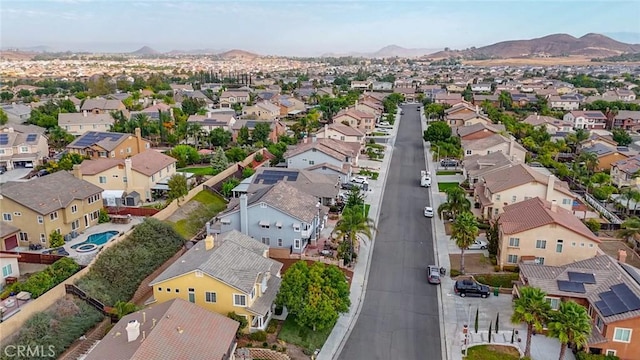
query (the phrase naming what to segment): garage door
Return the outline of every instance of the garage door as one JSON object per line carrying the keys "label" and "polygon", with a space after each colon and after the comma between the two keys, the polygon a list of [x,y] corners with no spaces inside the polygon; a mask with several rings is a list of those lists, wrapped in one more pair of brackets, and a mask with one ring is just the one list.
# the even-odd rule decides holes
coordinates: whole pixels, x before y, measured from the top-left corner
{"label": "garage door", "polygon": [[18,245],[17,235],[14,235],[10,237],[5,239],[4,241],[6,250],[9,251],[17,247]]}

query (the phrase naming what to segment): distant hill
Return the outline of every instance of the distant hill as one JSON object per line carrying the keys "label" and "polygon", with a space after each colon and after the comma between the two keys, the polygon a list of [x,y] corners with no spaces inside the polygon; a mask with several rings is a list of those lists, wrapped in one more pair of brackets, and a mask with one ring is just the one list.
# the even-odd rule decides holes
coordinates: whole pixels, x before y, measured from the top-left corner
{"label": "distant hill", "polygon": [[29,52],[16,50],[2,50],[0,53],[0,59],[4,60],[17,61],[23,61],[30,60],[37,54],[33,52]]}
{"label": "distant hill", "polygon": [[406,48],[396,45],[389,45],[382,48],[375,52],[371,53],[353,52],[341,54],[335,53],[331,53],[323,54],[322,57],[343,57],[348,56],[370,58],[391,58],[396,57],[407,58],[418,57],[423,56],[429,54],[434,51],[434,49],[414,48]]}
{"label": "distant hill", "polygon": [[235,49],[227,51],[217,54],[220,58],[227,59],[239,59],[243,58],[248,59],[253,59],[259,57],[260,55],[243,50]]}
{"label": "distant hill", "polygon": [[216,49],[192,49],[190,50],[173,50],[166,53],[168,55],[213,55],[218,54],[224,52],[224,50]]}
{"label": "distant hill", "polygon": [[460,57],[468,59],[509,58],[527,57],[568,56],[603,57],[613,56],[627,53],[640,52],[640,44],[629,44],[620,42],[600,34],[589,33],[579,38],[566,34],[555,34],[528,40],[514,40],[501,42],[478,48],[472,48],[463,50],[441,51],[427,56],[431,58],[437,58]]}
{"label": "distant hill", "polygon": [[148,46],[143,46],[143,47],[137,50],[130,53],[132,55],[157,55],[161,53],[157,51]]}

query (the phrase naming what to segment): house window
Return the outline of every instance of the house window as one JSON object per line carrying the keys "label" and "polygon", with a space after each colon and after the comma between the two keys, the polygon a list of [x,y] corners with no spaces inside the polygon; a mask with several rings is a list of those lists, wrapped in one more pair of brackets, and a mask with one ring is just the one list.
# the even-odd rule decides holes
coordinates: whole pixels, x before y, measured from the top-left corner
{"label": "house window", "polygon": [[[192,303],[195,303],[195,289],[193,288],[188,288],[188,301]],[[167,291],[169,291],[168,289]]]}
{"label": "house window", "polygon": [[606,356],[616,356],[616,350],[607,349],[606,352]]}
{"label": "house window", "polygon": [[100,176],[99,179],[99,183],[104,184],[105,184],[107,180],[106,177],[107,176]]}
{"label": "house window", "polygon": [[176,288],[175,291],[175,293],[179,293],[180,291],[180,289]]}
{"label": "house window", "polygon": [[79,219],[74,220],[71,224],[72,226],[71,225],[72,230],[75,230],[79,229]]}
{"label": "house window", "polygon": [[277,241],[277,245],[278,247],[282,247],[283,245],[283,239],[279,238]]}
{"label": "house window", "polygon": [[613,341],[618,342],[630,343],[631,335],[632,335],[632,331],[631,329],[623,328],[619,328],[615,327]]}
{"label": "house window", "polygon": [[519,238],[509,238],[509,247],[519,247]]}
{"label": "house window", "polygon": [[131,147],[127,147],[127,151],[126,149],[127,153],[131,153]]}
{"label": "house window", "polygon": [[19,235],[20,241],[28,241],[28,234],[25,232],[20,232]]}
{"label": "house window", "polygon": [[472,154],[472,150],[466,150],[466,155],[471,155]]}
{"label": "house window", "polygon": [[501,194],[500,196],[500,194],[496,194],[495,197],[496,201],[500,201]]}
{"label": "house window", "polygon": [[12,269],[12,265],[10,264],[8,264],[2,267],[2,275],[4,279],[12,274],[13,274]]}
{"label": "house window", "polygon": [[266,222],[261,222],[260,225],[262,229],[268,229],[270,228],[270,224]]}
{"label": "house window", "polygon": [[159,287],[156,289],[160,292],[163,290],[161,289],[163,288]]}
{"label": "house window", "polygon": [[123,176],[123,182],[126,183],[128,182],[128,180],[126,176]]}
{"label": "house window", "polygon": [[38,224],[42,224],[44,223],[44,219],[43,216],[37,216],[37,222]]}
{"label": "house window", "polygon": [[40,234],[40,241],[41,243],[45,243],[47,242],[46,235],[47,234],[41,233]]}
{"label": "house window", "polygon": [[575,247],[576,246],[576,242],[572,242],[572,247]]}
{"label": "house window", "polygon": [[567,199],[565,197],[562,201],[563,206],[564,205],[568,205],[572,204],[572,200],[571,199]]}
{"label": "house window", "polygon": [[203,277],[203,275],[202,271],[198,270],[196,270],[195,273],[195,277]]}
{"label": "house window", "polygon": [[556,251],[557,253],[561,253],[563,249],[563,240],[557,240]]}
{"label": "house window", "polygon": [[517,255],[513,255],[509,254],[507,258],[507,262],[513,264],[517,263],[518,259],[518,257]]}
{"label": "house window", "polygon": [[71,210],[72,213],[76,213],[77,211],[77,205],[72,205]]}
{"label": "house window", "polygon": [[545,258],[543,257],[536,257],[535,259],[535,263],[540,265],[544,265]]}
{"label": "house window", "polygon": [[268,237],[262,237],[261,242],[266,245],[269,246],[270,244],[270,238]]}
{"label": "house window", "polygon": [[10,213],[3,213],[3,220],[6,221],[12,221],[12,214]]}
{"label": "house window", "polygon": [[29,151],[28,147],[27,146],[23,146],[21,147],[20,148],[20,153],[28,153]]}
{"label": "house window", "polygon": [[205,292],[205,302],[210,303],[215,303],[217,302],[216,293],[214,292]]}
{"label": "house window", "polygon": [[250,298],[253,300],[255,297],[255,293],[256,291],[255,286],[254,286],[250,295]]}
{"label": "house window", "polygon": [[557,310],[559,309],[560,299],[558,298],[546,297],[545,299],[547,303],[549,303],[550,306],[552,310]]}
{"label": "house window", "polygon": [[293,227],[294,232],[300,232],[300,224],[294,224]]}
{"label": "house window", "polygon": [[311,160],[307,163],[310,165],[314,165],[315,163],[316,162]]}
{"label": "house window", "polygon": [[242,294],[233,294],[233,302],[234,306],[245,307],[247,306],[246,297],[246,295]]}
{"label": "house window", "polygon": [[22,215],[21,212],[14,212],[13,215],[16,216],[21,216]]}
{"label": "house window", "polygon": [[98,152],[99,156],[99,157],[106,158],[107,156],[107,152],[102,151]]}
{"label": "house window", "polygon": [[50,214],[50,220],[53,221],[57,220],[58,218],[58,213],[59,212],[55,211],[51,213]]}
{"label": "house window", "polygon": [[515,203],[517,200],[517,196],[513,195],[515,196],[512,196],[512,201],[510,202]]}
{"label": "house window", "polygon": [[260,208],[267,208],[267,204],[263,202],[261,203],[260,204]]}
{"label": "house window", "polygon": [[536,240],[536,248],[539,249],[546,249],[546,240]]}
{"label": "house window", "polygon": [[110,154],[113,159],[115,156],[115,152],[113,151],[111,151]]}

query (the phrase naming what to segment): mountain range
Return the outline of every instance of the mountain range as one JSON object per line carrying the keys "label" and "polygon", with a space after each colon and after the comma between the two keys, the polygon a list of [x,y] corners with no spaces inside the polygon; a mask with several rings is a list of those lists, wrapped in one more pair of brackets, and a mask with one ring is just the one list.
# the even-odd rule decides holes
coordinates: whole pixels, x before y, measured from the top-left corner
{"label": "mountain range", "polygon": [[370,58],[385,58],[402,57],[406,58],[419,57],[438,51],[438,49],[414,48],[406,48],[396,45],[389,45],[371,53],[353,52],[340,54],[334,53],[327,53],[320,56],[323,57],[342,57],[346,56]]}

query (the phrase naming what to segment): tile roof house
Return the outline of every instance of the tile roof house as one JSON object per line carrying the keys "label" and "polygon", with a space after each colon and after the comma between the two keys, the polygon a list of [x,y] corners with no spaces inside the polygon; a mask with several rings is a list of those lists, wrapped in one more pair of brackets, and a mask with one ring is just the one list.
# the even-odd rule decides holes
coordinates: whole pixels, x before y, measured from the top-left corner
{"label": "tile roof house", "polygon": [[319,139],[327,138],[334,139],[346,142],[358,143],[364,146],[365,142],[365,134],[358,129],[353,127],[338,123],[334,123],[330,124],[325,124],[324,128],[322,128],[312,135]]}
{"label": "tile roof house", "polygon": [[462,102],[463,100],[462,95],[457,93],[437,93],[435,96],[434,102],[439,104],[443,104],[454,105]]}
{"label": "tile roof house", "polygon": [[312,241],[317,241],[319,229],[323,227],[323,216],[328,213],[327,208],[322,206],[318,197],[303,191],[288,182],[279,181],[271,186],[261,188],[252,193],[242,194],[238,200],[234,199],[229,204],[226,211],[217,215],[208,225],[207,230],[208,234],[237,230],[272,248],[284,249],[289,253],[302,253],[308,244]]}
{"label": "tile roof house", "polygon": [[265,123],[269,124],[271,131],[269,135],[268,140],[274,142],[274,143],[278,142],[278,138],[286,133],[286,128],[285,124],[280,121],[276,120],[258,120],[240,119],[236,120],[230,130],[232,134],[232,138],[234,142],[237,141],[240,129],[244,127],[248,129],[250,134],[252,133],[256,125],[260,123]]}
{"label": "tile roof house", "polygon": [[621,128],[627,130],[636,130],[640,129],[640,111],[621,110],[616,113],[612,113],[608,114],[608,128],[613,129],[617,128]]}
{"label": "tile roof house", "polygon": [[58,126],[64,129],[71,134],[75,136],[78,136],[90,131],[101,131],[106,132],[110,130],[116,120],[108,113],[90,113],[86,110],[81,113],[58,113]]}
{"label": "tile roof house", "polygon": [[511,158],[515,161],[524,161],[527,152],[525,148],[521,145],[511,136],[508,138],[500,134],[491,134],[491,135],[483,138],[466,140],[462,140],[461,143],[465,157],[473,155],[484,155],[495,152],[502,152]]}
{"label": "tile roof house", "polygon": [[601,241],[571,211],[559,206],[554,199],[550,202],[539,197],[534,197],[529,199],[513,203],[504,207],[503,212],[498,218],[499,234],[499,247],[497,257],[498,264],[502,270],[506,266],[517,266],[521,261],[526,260],[534,261],[538,264],[544,264],[557,266],[593,257],[598,253],[598,245]]}
{"label": "tile roof house", "polygon": [[145,151],[150,148],[150,143],[146,140],[142,138],[140,128],[135,128],[135,134],[125,133],[105,132],[91,131],[83,134],[67,145],[66,149],[71,153],[76,153],[93,159],[102,158],[116,158],[123,159]]}
{"label": "tile roof house", "polygon": [[574,126],[573,127],[577,129],[605,129],[607,122],[607,117],[600,111],[582,111],[574,110],[569,112],[563,116],[563,120],[573,122]]}
{"label": "tile roof house", "polygon": [[248,91],[240,91],[230,90],[228,91],[224,91],[220,96],[219,100],[221,108],[232,108],[234,104],[238,104],[245,105],[250,99],[250,95]]}
{"label": "tile roof house", "polygon": [[560,302],[572,300],[586,308],[591,318],[592,330],[588,340],[587,347],[591,353],[614,355],[623,360],[637,359],[640,352],[640,342],[638,337],[640,333],[640,270],[626,263],[626,252],[620,251],[617,260],[607,255],[601,255],[560,266],[520,264],[520,282],[513,288],[514,296],[519,296],[520,286],[529,286],[539,288],[548,294],[546,298],[553,309],[558,309]]}
{"label": "tile roof house", "polygon": [[186,122],[199,124],[202,130],[206,132],[210,132],[216,128],[221,128],[227,131],[231,131],[237,120],[235,117],[235,112],[230,113],[226,112],[208,112],[204,115],[190,115]]}
{"label": "tile roof house", "polygon": [[342,123],[347,124],[352,127],[358,129],[367,135],[375,131],[375,124],[377,119],[376,115],[361,111],[354,108],[347,108],[349,109],[344,109],[338,112],[333,118],[333,123]]}
{"label": "tile roof house", "polygon": [[287,95],[276,95],[270,101],[280,107],[280,116],[284,117],[291,115],[296,115],[306,111],[306,104],[302,101],[291,96]]}
{"label": "tile roof house", "polygon": [[160,113],[168,113],[173,118],[173,108],[169,105],[160,102],[159,104],[156,100],[153,100],[151,106],[149,106],[140,111],[130,112],[130,118],[134,118],[138,114],[143,114],[154,120],[160,120]]}
{"label": "tile roof house", "polygon": [[173,299],[180,298],[196,304],[205,309],[225,316],[230,312],[246,317],[249,325],[244,331],[249,332],[265,330],[272,314],[274,300],[280,288],[282,263],[269,258],[269,247],[236,230],[230,230],[215,235],[211,234],[193,246],[148,285],[153,288],[153,299],[160,304]]}
{"label": "tile roof house", "polygon": [[358,99],[355,103],[354,108],[359,111],[363,112],[368,113],[375,116],[377,121],[381,116],[384,111],[384,106],[378,102],[370,101],[358,101]]}
{"label": "tile roof house", "polygon": [[65,171],[59,171],[49,175],[25,182],[7,182],[0,187],[0,210],[3,216],[3,220],[20,229],[19,240],[19,246],[27,246],[31,244],[49,245],[49,236],[53,231],[57,231],[67,239],[71,239],[69,234],[80,232],[94,225],[98,224],[99,212],[102,207],[101,194],[103,189],[86,181],[76,178],[71,174]]}
{"label": "tile roof house", "polygon": [[304,169],[316,165],[324,163],[332,164],[342,169],[344,164],[348,164],[352,166],[357,166],[361,147],[360,143],[346,142],[330,138],[320,138],[315,141],[310,141],[306,138],[294,148],[290,149],[285,152],[284,157],[288,168]]}
{"label": "tile roof house", "polygon": [[207,358],[214,359],[233,359],[235,350],[237,346],[236,335],[239,323],[223,315],[212,312],[180,298],[176,298],[160,304],[155,304],[125,316],[113,326],[109,332],[88,352],[84,360],[98,360],[107,359],[130,360],[156,359],[175,360],[201,358],[205,353]]}
{"label": "tile roof house", "polygon": [[19,124],[28,121],[31,115],[32,108],[29,106],[21,104],[17,104],[6,104],[0,106],[4,111],[7,114],[8,120]]}
{"label": "tile roof house", "polygon": [[501,124],[488,124],[484,122],[480,122],[469,125],[456,127],[453,131],[462,140],[470,140],[486,138],[495,134],[506,133],[505,125]]}
{"label": "tile roof house", "polygon": [[128,115],[127,109],[125,105],[119,100],[112,99],[94,98],[87,98],[82,104],[80,110],[83,111],[87,111],[96,114],[108,114],[113,111],[123,111]]}
{"label": "tile roof house", "polygon": [[625,147],[615,147],[599,143],[595,143],[589,147],[582,147],[580,151],[582,153],[594,153],[597,155],[598,163],[596,169],[598,171],[610,170],[613,163],[629,158],[637,154],[637,152],[632,151]]}
{"label": "tile roof house", "polygon": [[39,127],[34,126],[16,125],[12,125],[9,127],[4,127],[0,132],[0,165],[8,170],[26,167],[32,168],[43,163],[43,159],[49,155],[48,138],[41,132]]}
{"label": "tile roof house", "polygon": [[[116,190],[123,191],[128,194],[135,192],[140,195],[141,199],[150,201],[154,199],[154,192],[159,192],[160,188],[156,185],[165,182],[176,173],[176,159],[154,150],[148,150],[125,159],[104,158],[85,160],[79,165],[75,165],[73,172],[75,177],[89,182],[105,190]],[[129,206],[136,206],[140,204],[125,204]]]}
{"label": "tile roof house", "polygon": [[351,89],[358,89],[365,90],[369,90],[372,88],[373,82],[369,80],[361,81],[360,81],[355,80],[351,81]]}
{"label": "tile roof house", "polygon": [[279,106],[267,101],[260,101],[253,105],[249,106],[245,106],[242,111],[243,117],[248,119],[261,120],[276,120],[280,115],[280,108]]}
{"label": "tile roof house", "polygon": [[469,181],[470,187],[474,187],[477,182],[484,176],[488,174],[511,166],[517,163],[516,161],[512,161],[510,157],[501,152],[495,152],[485,155],[472,155],[463,159],[463,176]]}
{"label": "tile roof house", "polygon": [[547,176],[527,165],[520,163],[482,176],[474,188],[474,199],[479,205],[484,218],[497,218],[505,206],[535,197],[540,197],[548,201],[556,200],[559,206],[572,211],[573,201],[576,196],[571,192],[567,183],[559,180],[553,175]]}
{"label": "tile roof house", "polygon": [[635,186],[640,186],[640,177],[636,177],[640,170],[640,155],[636,155],[634,156],[611,163],[611,169],[610,174],[612,183],[618,187]]}
{"label": "tile roof house", "polygon": [[537,114],[533,114],[526,117],[522,122],[530,125],[536,127],[540,126],[544,126],[548,134],[553,135],[560,133],[566,134],[567,133],[573,132],[574,122],[569,120],[558,119],[550,116],[539,115]]}

